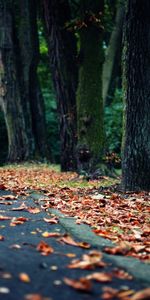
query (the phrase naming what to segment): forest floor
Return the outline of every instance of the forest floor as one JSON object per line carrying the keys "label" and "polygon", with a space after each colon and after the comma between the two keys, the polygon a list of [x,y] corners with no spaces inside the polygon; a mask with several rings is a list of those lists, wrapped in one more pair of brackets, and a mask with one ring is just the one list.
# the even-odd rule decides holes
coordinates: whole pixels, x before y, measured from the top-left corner
{"label": "forest floor", "polygon": [[150,270],[149,266],[150,260],[150,219],[149,215],[150,209],[150,193],[146,192],[130,193],[124,193],[117,188],[120,180],[102,176],[99,180],[86,180],[75,173],[61,173],[58,167],[39,164],[25,164],[0,167],[0,244],[1,248],[0,261],[0,299],[2,294],[4,300],[51,300],[76,298],[89,300],[94,299],[100,299],[143,300],[150,299]]}

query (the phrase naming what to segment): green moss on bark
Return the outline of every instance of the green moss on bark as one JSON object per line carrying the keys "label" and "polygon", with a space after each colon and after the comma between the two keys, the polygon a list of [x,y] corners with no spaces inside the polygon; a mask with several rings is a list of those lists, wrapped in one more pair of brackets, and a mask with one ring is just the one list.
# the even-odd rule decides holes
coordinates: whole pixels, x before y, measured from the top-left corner
{"label": "green moss on bark", "polygon": [[80,30],[81,59],[81,64],[79,74],[79,83],[77,93],[77,104],[78,126],[78,145],[86,145],[90,151],[92,158],[93,163],[97,163],[101,161],[103,153],[104,145],[104,138],[103,115],[102,85],[102,66],[104,57],[102,45],[102,33],[100,29],[95,26],[90,26]]}

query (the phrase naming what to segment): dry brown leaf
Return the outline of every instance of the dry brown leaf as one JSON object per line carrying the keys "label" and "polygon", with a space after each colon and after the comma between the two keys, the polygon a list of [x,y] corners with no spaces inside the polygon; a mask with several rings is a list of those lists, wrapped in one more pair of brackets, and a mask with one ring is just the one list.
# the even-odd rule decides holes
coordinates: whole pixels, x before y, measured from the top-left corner
{"label": "dry brown leaf", "polygon": [[96,272],[92,274],[86,276],[87,279],[91,280],[95,280],[99,282],[111,282],[112,280],[112,275],[108,273],[100,272]]}
{"label": "dry brown leaf", "polygon": [[131,300],[149,300],[150,298],[150,288],[145,288],[147,289],[144,289],[135,293],[130,299]]}
{"label": "dry brown leaf", "polygon": [[23,217],[17,217],[19,218],[13,217],[15,218],[12,218],[10,225],[10,226],[14,226],[24,224],[24,222],[28,221],[30,219]]}
{"label": "dry brown leaf", "polygon": [[73,269],[77,268],[84,269],[92,269],[96,267],[105,267],[106,265],[106,263],[101,260],[102,258],[102,253],[98,251],[94,250],[92,251],[90,251],[89,254],[85,254],[83,255],[81,260],[77,259],[74,259],[68,266],[68,268]]}
{"label": "dry brown leaf", "polygon": [[0,221],[6,220],[10,220],[11,218],[12,217],[0,215]]}
{"label": "dry brown leaf", "polygon": [[4,195],[1,197],[1,201],[2,199],[7,200],[15,200],[19,197],[12,195]]}
{"label": "dry brown leaf", "polygon": [[30,207],[26,209],[29,213],[34,214],[40,213],[40,209],[36,207]]}
{"label": "dry brown leaf", "polygon": [[91,281],[85,278],[81,278],[77,280],[68,278],[64,278],[64,280],[65,284],[66,284],[75,289],[86,292],[91,292],[92,286]]}
{"label": "dry brown leaf", "polygon": [[21,211],[27,209],[27,207],[25,203],[24,202],[18,207],[11,208],[12,211]]}
{"label": "dry brown leaf", "polygon": [[58,218],[54,217],[55,218],[43,218],[44,221],[51,224],[57,224],[58,222]]}
{"label": "dry brown leaf", "polygon": [[125,271],[121,269],[115,269],[112,271],[112,275],[116,277],[117,278],[121,279],[125,279],[129,280],[133,279],[133,276],[128,273]]}
{"label": "dry brown leaf", "polygon": [[74,246],[83,248],[88,249],[90,248],[90,244],[89,244],[85,242],[78,242],[74,241],[72,237],[67,234],[64,235],[64,236],[59,239],[59,241],[64,243],[67,244]]}
{"label": "dry brown leaf", "polygon": [[43,241],[41,241],[37,246],[36,250],[37,249],[40,253],[41,252],[42,255],[46,255],[46,256],[53,253],[54,251],[54,249],[46,243]]}
{"label": "dry brown leaf", "polygon": [[24,299],[27,300],[52,300],[50,298],[44,297],[40,294],[29,294],[25,295]]}

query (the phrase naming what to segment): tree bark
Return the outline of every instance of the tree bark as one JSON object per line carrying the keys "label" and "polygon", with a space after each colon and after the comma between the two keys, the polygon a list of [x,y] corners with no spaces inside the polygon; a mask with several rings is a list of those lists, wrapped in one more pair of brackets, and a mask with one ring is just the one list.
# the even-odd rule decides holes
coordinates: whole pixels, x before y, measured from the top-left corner
{"label": "tree bark", "polygon": [[[113,28],[110,39],[108,48],[106,51],[105,59],[103,67],[103,98],[104,106],[107,102],[107,99],[109,95],[109,91],[112,95],[112,90],[114,90],[113,86],[115,85],[114,82],[118,74],[118,70],[120,70],[121,63],[122,43],[123,24],[125,11],[125,6],[124,2],[119,1],[117,10],[116,15],[114,28]],[[109,104],[109,99],[108,102]]]}
{"label": "tree bark", "polygon": [[104,137],[103,114],[102,85],[102,68],[104,57],[102,42],[103,42],[103,29],[101,23],[96,23],[95,18],[100,17],[103,12],[103,1],[96,0],[94,1],[86,1],[80,0],[81,29],[79,27],[80,45],[80,57],[79,80],[77,95],[77,108],[78,130],[78,167],[79,171],[83,170],[88,172],[97,169],[102,160],[104,145]]}
{"label": "tree bark", "polygon": [[7,129],[9,146],[8,153],[8,160],[13,162],[16,161],[20,161],[28,159],[31,155],[31,148],[29,144],[27,135],[26,134],[26,130],[25,123],[20,94],[19,88],[19,84],[16,59],[14,39],[14,31],[13,20],[11,12],[11,2],[9,1],[0,0],[0,100],[5,119]]}
{"label": "tree bark", "polygon": [[60,127],[61,155],[61,167],[62,171],[76,170],[76,142],[77,138],[76,133],[76,101],[75,96],[77,84],[77,73],[76,54],[77,56],[76,47],[76,42],[75,37],[73,33],[66,29],[66,22],[70,21],[70,10],[69,6],[68,1],[64,0],[60,1],[50,0],[43,0],[45,17],[45,23],[47,31],[48,42],[50,62],[53,80],[56,93],[59,117]]}
{"label": "tree bark", "polygon": [[26,122],[28,126],[28,134],[30,139],[35,145],[35,156],[43,158],[49,158],[46,134],[46,126],[45,117],[44,102],[40,88],[37,73],[37,69],[39,61],[39,47],[37,27],[37,12],[36,1],[32,0],[19,0],[20,13],[19,36],[21,55],[22,67],[21,65],[22,77],[22,93],[24,109],[26,118]]}
{"label": "tree bark", "polygon": [[149,57],[150,49],[150,1],[146,0],[142,1],[138,0],[128,0],[127,3],[124,38],[124,59],[123,63],[124,75],[124,92],[125,104],[124,127],[125,131],[123,139],[123,157],[122,168],[123,174],[122,183],[125,190],[150,190],[150,55]]}

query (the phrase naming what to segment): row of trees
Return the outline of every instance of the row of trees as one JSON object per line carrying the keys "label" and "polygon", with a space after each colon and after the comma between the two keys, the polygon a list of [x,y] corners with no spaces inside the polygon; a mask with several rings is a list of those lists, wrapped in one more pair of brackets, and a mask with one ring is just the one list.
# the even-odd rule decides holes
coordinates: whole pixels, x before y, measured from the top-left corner
{"label": "row of trees", "polygon": [[[114,9],[116,16],[116,26],[111,35],[106,58],[104,54],[104,23],[106,23],[105,13],[106,7],[104,0],[63,0],[59,1],[53,0],[4,0],[0,0],[0,100],[7,128],[9,145],[9,151],[8,160],[13,161],[20,161],[40,157],[51,158],[47,145],[46,136],[44,105],[39,83],[37,72],[39,60],[39,49],[37,7],[42,21],[48,45],[50,68],[56,94],[60,128],[61,154],[61,167],[63,171],[74,170],[90,172],[97,170],[103,173],[105,169],[103,162],[105,139],[103,116],[104,99],[106,103],[108,91],[112,86],[112,79],[115,75],[117,65],[120,71],[120,64],[115,63],[117,57],[121,57],[120,47],[116,47],[121,43],[123,18],[125,11],[124,1],[117,1],[118,6]],[[138,0],[127,0],[126,5],[126,13],[124,31],[123,80],[125,105],[123,147],[123,177],[122,184],[125,189],[149,189],[150,183],[149,177],[150,163],[150,143],[149,139],[150,121],[148,108],[150,104],[149,97],[149,29],[150,17],[149,8],[150,4],[148,0],[144,0],[144,5]],[[110,4],[116,5],[116,1],[106,1]]]}

